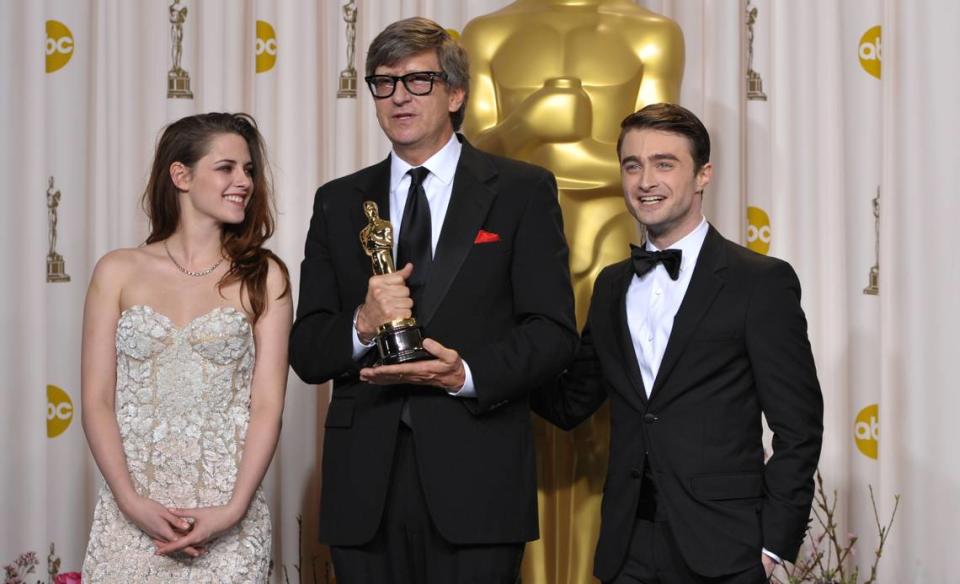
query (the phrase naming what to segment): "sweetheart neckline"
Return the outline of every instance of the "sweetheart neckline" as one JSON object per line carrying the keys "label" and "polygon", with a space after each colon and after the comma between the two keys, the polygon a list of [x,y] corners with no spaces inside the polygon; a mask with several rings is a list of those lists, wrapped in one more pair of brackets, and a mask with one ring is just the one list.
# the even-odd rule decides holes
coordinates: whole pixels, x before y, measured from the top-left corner
{"label": "sweetheart neckline", "polygon": [[217,312],[226,312],[239,314],[245,323],[250,327],[250,322],[245,313],[232,306],[217,306],[189,320],[184,325],[179,326],[167,315],[146,304],[134,304],[122,311],[118,320],[118,322],[129,312],[139,309],[145,309],[164,319],[170,328],[177,332],[181,332],[189,328],[195,323],[200,320],[208,317]]}

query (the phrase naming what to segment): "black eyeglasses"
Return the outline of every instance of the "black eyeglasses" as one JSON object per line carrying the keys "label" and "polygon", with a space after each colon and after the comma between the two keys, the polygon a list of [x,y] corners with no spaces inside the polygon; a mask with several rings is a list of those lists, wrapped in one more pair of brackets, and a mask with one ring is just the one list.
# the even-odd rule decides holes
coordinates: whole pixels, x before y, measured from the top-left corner
{"label": "black eyeglasses", "polygon": [[407,92],[412,95],[419,96],[431,94],[435,79],[446,81],[448,75],[444,72],[424,71],[420,72],[412,72],[401,76],[381,75],[372,75],[364,77],[374,98],[383,99],[391,97],[395,92],[398,81],[402,81]]}

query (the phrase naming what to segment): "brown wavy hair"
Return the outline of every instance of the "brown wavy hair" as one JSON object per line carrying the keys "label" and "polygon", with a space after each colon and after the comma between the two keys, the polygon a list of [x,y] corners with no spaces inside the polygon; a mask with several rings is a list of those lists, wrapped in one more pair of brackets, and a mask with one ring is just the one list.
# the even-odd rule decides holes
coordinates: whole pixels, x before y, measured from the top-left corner
{"label": "brown wavy hair", "polygon": [[252,186],[243,221],[237,224],[223,224],[221,239],[223,249],[231,267],[218,283],[218,290],[237,281],[241,283],[241,301],[245,290],[254,322],[262,315],[266,307],[267,279],[270,258],[278,264],[284,276],[284,288],[278,298],[282,298],[290,292],[289,274],[284,262],[273,252],[262,246],[272,235],[275,228],[275,201],[264,141],[252,117],[244,113],[206,113],[183,118],[168,125],[164,130],[157,145],[149,180],[142,197],[142,204],[150,222],[150,233],[145,242],[149,244],[167,239],[177,231],[180,218],[180,191],[174,184],[170,175],[170,166],[177,161],[193,170],[197,162],[208,153],[213,138],[226,134],[236,134],[244,139],[248,147],[252,163]]}

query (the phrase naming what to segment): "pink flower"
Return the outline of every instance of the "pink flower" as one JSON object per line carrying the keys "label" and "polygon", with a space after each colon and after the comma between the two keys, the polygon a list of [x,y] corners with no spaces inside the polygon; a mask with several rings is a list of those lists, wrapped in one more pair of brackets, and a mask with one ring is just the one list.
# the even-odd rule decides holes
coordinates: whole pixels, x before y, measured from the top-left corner
{"label": "pink flower", "polygon": [[67,572],[65,573],[61,573],[57,575],[54,584],[81,584],[81,574],[78,572]]}

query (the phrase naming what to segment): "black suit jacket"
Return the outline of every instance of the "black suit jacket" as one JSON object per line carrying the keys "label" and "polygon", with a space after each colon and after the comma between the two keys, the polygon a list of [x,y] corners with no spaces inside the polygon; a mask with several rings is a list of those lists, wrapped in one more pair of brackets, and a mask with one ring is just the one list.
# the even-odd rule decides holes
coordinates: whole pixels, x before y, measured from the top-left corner
{"label": "black suit jacket", "polygon": [[[652,392],[647,399],[627,325],[625,296],[634,273],[629,260],[608,266],[597,278],[578,356],[559,384],[535,393],[533,409],[559,426],[571,428],[586,418],[608,397],[611,401],[610,462],[603,495],[601,531],[595,558],[595,573],[602,581],[614,577],[626,559],[646,461],[654,473],[659,505],[663,506],[687,565],[706,577],[742,571],[759,562],[762,546],[788,560],[795,559],[808,522],[822,435],[822,400],[800,302],[800,286],[792,267],[782,261],[757,254],[726,240],[710,227],[677,315]],[[774,433],[774,455],[764,464],[761,411]]]}
{"label": "black suit jacket", "polygon": [[[453,544],[521,542],[538,538],[535,466],[528,398],[530,390],[556,377],[573,357],[577,342],[566,246],[554,176],[541,168],[479,152],[461,138],[463,147],[454,179],[452,194],[421,303],[413,311],[428,337],[458,351],[470,367],[478,397],[456,398],[439,389],[411,386],[375,386],[357,381],[361,364],[352,359],[353,313],[364,299],[372,266],[357,237],[366,222],[361,203],[366,200],[377,201],[382,217],[389,217],[389,160],[326,184],[317,191],[302,267],[297,317],[291,333],[290,353],[292,368],[308,384],[334,380],[324,439],[320,535],[323,542],[342,546],[364,544],[375,535],[384,507],[403,396],[408,396],[421,479],[432,518],[441,534]],[[474,243],[481,229],[499,236],[499,242]]]}

